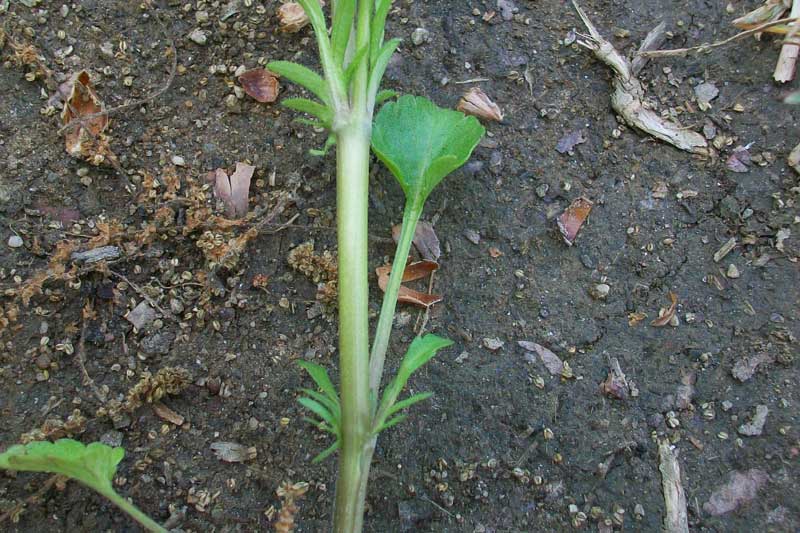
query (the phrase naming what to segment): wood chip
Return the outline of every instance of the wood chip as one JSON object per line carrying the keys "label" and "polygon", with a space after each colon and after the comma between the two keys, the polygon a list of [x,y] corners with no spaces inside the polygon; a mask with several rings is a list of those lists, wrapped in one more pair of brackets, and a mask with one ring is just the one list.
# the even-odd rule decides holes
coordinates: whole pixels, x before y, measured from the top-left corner
{"label": "wood chip", "polygon": [[249,447],[233,442],[215,442],[210,445],[211,449],[219,459],[225,462],[237,463],[244,462],[255,459],[257,455],[257,451],[255,447]]}
{"label": "wood chip", "polygon": [[186,419],[181,415],[165,405],[161,402],[154,402],[152,406],[154,413],[160,418],[177,426],[182,426]]}
{"label": "wood chip", "polygon": [[661,327],[665,326],[670,323],[675,314],[677,307],[678,301],[677,296],[674,292],[670,291],[668,295],[671,301],[670,307],[660,314],[659,318],[656,319],[651,322],[651,325],[655,327]]}
{"label": "wood chip", "polygon": [[715,253],[713,257],[714,261],[718,263],[734,249],[736,245],[736,239],[732,237],[727,241],[725,242],[719,250]]}
{"label": "wood chip", "polygon": [[662,488],[665,504],[664,531],[668,533],[689,533],[685,492],[682,485],[680,465],[670,444],[666,441],[661,441],[659,445],[659,469],[662,479]]}

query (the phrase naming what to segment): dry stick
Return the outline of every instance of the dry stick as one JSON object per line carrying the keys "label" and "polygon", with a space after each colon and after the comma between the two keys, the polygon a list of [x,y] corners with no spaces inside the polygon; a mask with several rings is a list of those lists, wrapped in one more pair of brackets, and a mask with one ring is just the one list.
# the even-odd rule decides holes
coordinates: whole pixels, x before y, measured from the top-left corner
{"label": "dry stick", "polygon": [[660,461],[659,468],[662,478],[662,487],[665,503],[665,512],[663,530],[667,533],[689,533],[685,493],[682,485],[680,467],[677,459],[668,442],[664,441],[659,444],[659,455]]}
{"label": "dry stick", "polygon": [[81,336],[79,341],[75,359],[83,376],[85,385],[88,385],[101,404],[105,404],[106,398],[96,385],[94,381],[90,376],[85,366],[85,341],[87,329],[87,321],[85,315],[82,319],[82,327]]}
{"label": "dry stick", "polygon": [[684,56],[692,52],[702,52],[724,46],[739,39],[758,33],[762,32],[766,29],[771,27],[789,23],[797,22],[800,18],[794,17],[788,17],[759,25],[753,28],[739,33],[724,40],[713,43],[707,43],[692,47],[667,50],[661,50],[645,51],[637,53],[637,56],[653,58],[660,57],[665,57]]}
{"label": "dry stick", "polygon": [[178,321],[171,313],[167,313],[155,300],[148,295],[139,287],[122,274],[109,269],[108,272],[113,276],[125,282],[141,297],[152,307],[154,308],[165,318],[175,321]]}
{"label": "dry stick", "polygon": [[34,503],[53,487],[58,482],[60,478],[67,479],[60,475],[56,474],[48,478],[42,486],[33,494],[24,501],[18,503],[7,512],[0,516],[0,523],[4,522],[10,518],[19,514],[22,510],[24,508]]}
{"label": "dry stick", "polygon": [[[797,59],[800,54],[800,47],[795,44],[785,43],[782,46],[773,76],[776,81],[783,83],[790,81],[794,78]],[[794,18],[800,17],[800,0],[793,0],[790,16]],[[798,28],[792,23],[790,32],[787,36],[787,39],[791,39],[797,34]]]}

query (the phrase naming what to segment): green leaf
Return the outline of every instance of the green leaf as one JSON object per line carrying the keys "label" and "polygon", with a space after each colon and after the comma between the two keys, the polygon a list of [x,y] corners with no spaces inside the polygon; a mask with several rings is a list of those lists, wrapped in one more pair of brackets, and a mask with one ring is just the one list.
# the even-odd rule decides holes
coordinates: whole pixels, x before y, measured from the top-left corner
{"label": "green leaf", "polygon": [[341,420],[341,409],[338,401],[336,401],[325,395],[313,390],[305,388],[301,391],[320,403],[339,421]]}
{"label": "green leaf", "polygon": [[387,100],[397,97],[399,93],[395,92],[397,91],[384,89],[378,92],[375,99],[376,105],[384,102]]}
{"label": "green leaf", "polygon": [[[437,351],[454,343],[450,340],[431,334],[414,339],[403,359],[396,375],[385,389],[373,426],[376,433],[385,426],[387,418],[399,410],[409,406],[428,397],[428,393],[418,394],[396,404],[397,399],[400,393],[413,373],[435,356]],[[402,406],[394,410],[397,405]]]}
{"label": "green leaf", "polygon": [[338,449],[340,445],[340,441],[337,439],[331,446],[316,456],[312,460],[312,465],[320,462],[326,458]]}
{"label": "green leaf", "polygon": [[304,98],[288,98],[281,101],[284,106],[297,111],[303,112],[318,118],[326,128],[330,128],[330,125],[333,119],[333,113],[330,108],[317,102]]}
{"label": "green leaf", "polygon": [[299,403],[320,417],[325,422],[338,431],[340,430],[339,421],[335,418],[333,414],[320,403],[308,397],[300,397],[298,400]]}
{"label": "green leaf", "polygon": [[371,100],[370,109],[374,109],[374,104],[385,70],[392,55],[401,41],[398,39],[392,39],[383,45],[378,52],[370,73],[367,90]]}
{"label": "green leaf", "polygon": [[408,415],[402,414],[397,416],[382,424],[378,429],[376,433],[378,433],[384,430],[394,426],[406,419]]}
{"label": "green leaf", "polygon": [[394,404],[387,412],[387,417],[393,414],[409,407],[417,403],[425,400],[431,397],[433,394],[429,392],[415,394]]}
{"label": "green leaf", "polygon": [[331,44],[334,57],[336,61],[339,65],[343,65],[345,54],[349,41],[355,15],[356,4],[355,0],[336,0],[333,5],[334,9],[331,34]]}
{"label": "green leaf", "polygon": [[371,22],[370,49],[370,65],[374,66],[379,51],[383,45],[384,33],[386,19],[392,4],[392,0],[376,0],[375,13]]}
{"label": "green leaf", "polygon": [[475,117],[468,117],[457,111],[440,108],[426,98],[404,95],[396,101],[385,104],[376,117],[373,129],[372,148],[376,155],[389,169],[397,179],[405,194],[408,203],[421,210],[425,200],[435,186],[447,175],[465,163],[486,131]]}
{"label": "green leaf", "polygon": [[266,66],[269,70],[305,88],[315,95],[326,104],[330,104],[330,98],[328,88],[324,80],[320,75],[308,68],[297,63],[286,61],[272,61]]}
{"label": "green leaf", "polygon": [[362,47],[355,54],[347,67],[344,72],[344,77],[345,85],[349,87],[352,80],[354,74],[359,64],[363,61],[367,51],[366,47]]}
{"label": "green leaf", "polygon": [[800,104],[800,91],[796,91],[787,95],[784,99],[784,103],[793,105]]}
{"label": "green leaf", "polygon": [[322,149],[310,149],[309,153],[314,156],[325,156],[328,152],[330,148],[336,144],[336,137],[331,133],[327,138],[325,143]]}
{"label": "green leaf", "polygon": [[301,360],[297,362],[298,366],[305,369],[321,390],[330,398],[334,400],[338,403],[339,401],[338,395],[335,388],[332,383],[325,368],[313,362]]}
{"label": "green leaf", "polygon": [[35,442],[25,445],[14,445],[0,456],[0,468],[19,471],[44,472],[63,475],[76,480],[99,492],[103,492],[112,489],[111,483],[117,466],[124,456],[124,448],[113,448],[98,442],[91,443],[87,446],[73,439],[61,439],[55,442]]}

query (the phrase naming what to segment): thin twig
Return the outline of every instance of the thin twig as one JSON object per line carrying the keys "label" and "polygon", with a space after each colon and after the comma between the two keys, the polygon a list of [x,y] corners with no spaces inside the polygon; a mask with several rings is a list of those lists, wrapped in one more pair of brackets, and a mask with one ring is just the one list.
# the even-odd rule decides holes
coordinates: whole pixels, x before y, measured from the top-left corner
{"label": "thin twig", "polygon": [[48,478],[45,482],[37,491],[22,502],[17,503],[14,507],[0,516],[0,523],[4,522],[10,518],[20,513],[22,509],[34,503],[53,487],[58,482],[60,478],[67,479],[62,476],[57,474],[55,474]]}
{"label": "thin twig", "polygon": [[106,398],[96,385],[94,381],[90,376],[85,365],[85,341],[87,329],[87,318],[82,311],[82,329],[76,353],[75,359],[83,376],[85,385],[88,385],[101,404],[105,404]]}
{"label": "thin twig", "polygon": [[664,57],[684,56],[692,52],[702,52],[724,46],[739,39],[758,33],[762,32],[766,29],[778,25],[796,22],[800,19],[795,17],[785,18],[765,23],[748,30],[741,32],[721,41],[713,43],[707,43],[693,47],[665,50],[657,50],[638,52],[637,56],[653,58]]}
{"label": "thin twig", "polygon": [[[797,59],[800,52],[798,45],[785,42],[782,46],[773,76],[776,81],[783,83],[790,81],[794,78]],[[790,14],[791,18],[800,16],[800,0],[793,0]],[[790,25],[790,33],[787,35],[786,40],[791,40],[797,35],[798,29],[796,25]]]}
{"label": "thin twig", "polygon": [[165,318],[175,321],[178,321],[171,313],[167,313],[155,300],[148,295],[138,286],[122,274],[109,269],[108,272],[113,276],[125,282],[141,297],[152,307],[155,309]]}

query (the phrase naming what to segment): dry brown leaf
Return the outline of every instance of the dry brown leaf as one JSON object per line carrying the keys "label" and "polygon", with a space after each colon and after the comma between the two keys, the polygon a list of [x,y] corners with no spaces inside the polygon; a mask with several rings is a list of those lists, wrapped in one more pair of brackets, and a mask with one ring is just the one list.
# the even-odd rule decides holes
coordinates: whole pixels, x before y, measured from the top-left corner
{"label": "dry brown leaf", "polygon": [[503,121],[504,115],[498,106],[478,87],[473,87],[466,92],[461,98],[456,109],[468,115],[472,115],[484,120]]}
{"label": "dry brown leaf", "polygon": [[670,291],[668,295],[671,301],[671,305],[664,312],[659,314],[659,318],[656,319],[651,322],[651,325],[655,327],[661,327],[665,326],[669,324],[675,314],[677,307],[678,301],[677,296],[674,292]]}
{"label": "dry brown leaf", "polygon": [[241,162],[237,162],[235,171],[230,176],[221,168],[217,169],[213,172],[214,188],[214,195],[221,200],[225,206],[226,210],[226,216],[233,218],[242,218],[247,214],[248,206],[249,189],[251,180],[255,167]]}
{"label": "dry brown leaf", "polygon": [[185,421],[184,417],[159,401],[152,404],[153,412],[160,418],[177,426],[182,426]]}
{"label": "dry brown leaf", "polygon": [[593,202],[584,197],[579,197],[571,203],[571,205],[557,218],[558,227],[565,241],[568,245],[572,246],[577,235],[580,229],[587,218],[593,206]]}
{"label": "dry brown leaf", "polygon": [[502,256],[504,254],[496,247],[490,247],[488,250],[489,255],[493,258],[498,258]]}
{"label": "dry brown leaf", "polygon": [[[427,308],[443,299],[441,295],[428,294],[417,291],[401,285],[399,290],[398,297],[398,302],[408,303]],[[405,269],[403,275],[402,282],[406,282],[420,279],[429,275],[438,268],[438,264],[433,261],[419,261],[408,264]],[[391,272],[391,265],[385,265],[376,269],[379,287],[385,292]]]}
{"label": "dry brown leaf", "polygon": [[263,103],[272,103],[277,99],[279,88],[279,83],[277,77],[269,71],[263,68],[257,68],[246,71],[240,75],[238,79],[246,93],[257,101]]}
{"label": "dry brown leaf", "polygon": [[[105,157],[110,152],[106,153],[108,139],[101,135],[108,126],[109,121],[106,113],[87,120],[66,130],[65,138],[66,152],[75,157],[83,157],[91,160],[95,156]],[[70,90],[62,112],[62,121],[64,125],[68,125],[75,120],[81,120],[87,116],[103,112],[105,107],[94,90],[89,73],[83,69],[73,77]]]}
{"label": "dry brown leaf", "polygon": [[647,318],[647,314],[642,312],[633,312],[628,314],[628,323],[631,328],[637,325],[646,318]]}
{"label": "dry brown leaf", "polygon": [[[430,222],[421,221],[416,225],[414,236],[412,242],[423,259],[430,261],[438,261],[441,254],[440,242]],[[392,237],[396,244],[399,241],[402,225],[399,224],[392,227]]]}

